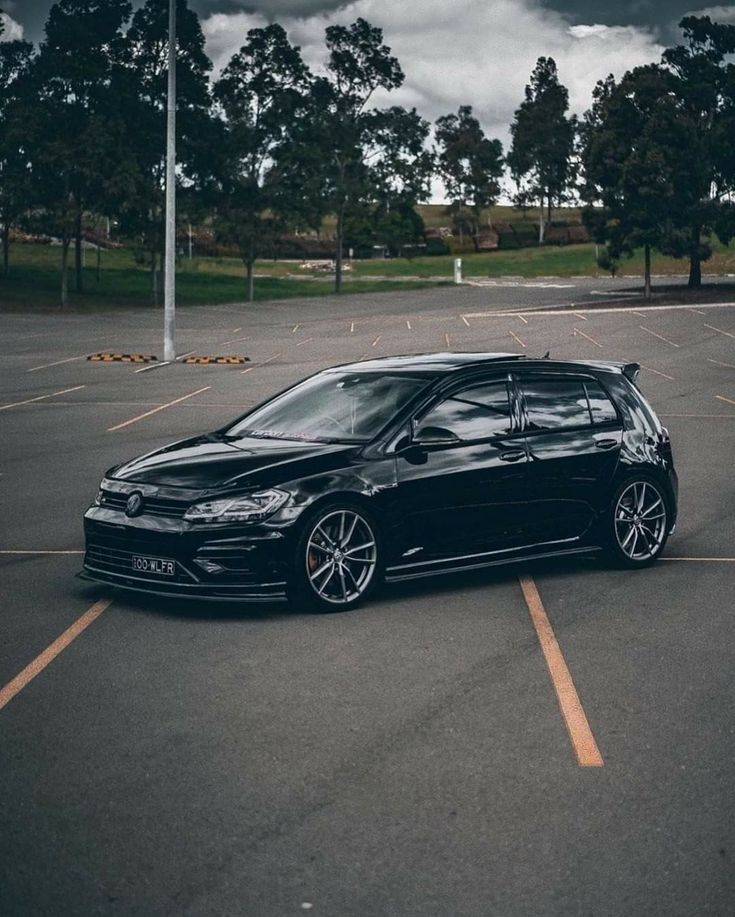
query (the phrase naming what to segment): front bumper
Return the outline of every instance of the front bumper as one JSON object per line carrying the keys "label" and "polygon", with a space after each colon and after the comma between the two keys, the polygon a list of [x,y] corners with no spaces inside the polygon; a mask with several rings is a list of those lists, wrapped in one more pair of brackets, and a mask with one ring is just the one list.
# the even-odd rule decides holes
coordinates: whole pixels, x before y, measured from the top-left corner
{"label": "front bumper", "polygon": [[[285,599],[290,555],[287,538],[283,530],[265,525],[230,526],[222,525],[193,525],[180,519],[141,517],[129,519],[123,514],[100,507],[92,507],[84,517],[86,547],[83,568],[79,575],[87,580],[145,593],[178,598],[199,598],[222,601],[272,601]],[[166,559],[175,562],[173,575],[135,570],[133,557]]]}

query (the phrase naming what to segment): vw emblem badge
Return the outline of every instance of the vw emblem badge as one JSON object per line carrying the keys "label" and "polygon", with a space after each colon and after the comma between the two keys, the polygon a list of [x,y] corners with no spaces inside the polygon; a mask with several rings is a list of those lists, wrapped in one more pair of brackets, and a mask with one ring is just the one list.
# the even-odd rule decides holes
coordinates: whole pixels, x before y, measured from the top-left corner
{"label": "vw emblem badge", "polygon": [[129,517],[134,517],[140,514],[143,508],[143,502],[142,495],[138,492],[133,492],[128,499],[125,508],[125,514]]}

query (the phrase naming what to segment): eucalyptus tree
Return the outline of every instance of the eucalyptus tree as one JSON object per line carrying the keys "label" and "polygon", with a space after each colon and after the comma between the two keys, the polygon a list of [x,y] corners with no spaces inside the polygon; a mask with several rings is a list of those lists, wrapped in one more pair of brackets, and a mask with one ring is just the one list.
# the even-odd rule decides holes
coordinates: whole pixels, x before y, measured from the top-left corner
{"label": "eucalyptus tree", "polygon": [[32,151],[32,171],[36,201],[45,207],[51,228],[60,237],[62,250],[61,304],[66,305],[68,253],[71,242],[75,241],[77,290],[82,291],[82,232],[84,211],[95,207],[105,194],[105,187],[122,164],[118,149],[104,141],[115,133],[114,124],[117,120],[112,91],[113,74],[122,57],[124,46],[124,28],[132,9],[128,0],[60,0],[51,8],[45,28],[45,37],[33,62],[31,77],[37,102],[28,116],[29,146]]}
{"label": "eucalyptus tree", "polygon": [[310,76],[297,47],[291,45],[283,28],[278,23],[248,31],[246,42],[232,58],[214,87],[214,96],[223,119],[223,141],[217,154],[219,191],[216,210],[218,235],[236,244],[246,268],[248,301],[252,301],[254,294],[253,270],[259,243],[271,227],[274,208],[277,202],[276,187],[271,175],[274,158],[289,138],[289,131],[294,119],[304,107]]}
{"label": "eucalyptus tree", "polygon": [[511,128],[511,148],[506,160],[517,188],[514,198],[516,205],[524,207],[535,201],[539,209],[539,245],[544,242],[546,226],[551,219],[552,207],[563,202],[573,179],[573,156],[576,128],[576,118],[566,116],[569,107],[568,90],[559,81],[556,63],[553,58],[540,57],[525,88],[525,98],[515,113]]}
{"label": "eucalyptus tree", "polygon": [[713,22],[709,16],[688,16],[680,21],[684,42],[663,52],[662,66],[671,78],[671,91],[687,142],[678,147],[686,177],[677,205],[676,222],[677,230],[670,239],[669,253],[688,257],[690,262],[689,285],[697,288],[701,283],[701,263],[711,256],[711,245],[705,238],[714,230],[725,244],[735,235],[735,205],[731,202],[735,188],[735,91],[735,25]]}
{"label": "eucalyptus tree", "polygon": [[[168,74],[168,0],[146,0],[145,4],[136,10],[125,37],[123,63],[116,73],[117,105],[126,125],[126,154],[134,164],[135,187],[120,206],[119,218],[122,231],[137,238],[139,251],[150,267],[154,303],[158,300],[164,240],[164,216],[167,88]],[[212,157],[216,150],[216,130],[210,114],[211,102],[208,77],[212,64],[204,49],[205,41],[198,16],[187,4],[186,0],[176,0],[177,40],[176,44],[177,110],[177,182],[184,188],[193,191],[211,181]]]}
{"label": "eucalyptus tree", "polygon": [[[28,206],[30,194],[30,166],[28,144],[27,118],[34,98],[30,89],[30,71],[34,47],[30,43],[20,40],[0,41],[0,232],[2,236],[2,259],[4,276],[8,275],[9,263],[10,231],[18,216]],[[4,29],[4,23],[0,18],[0,36]]]}
{"label": "eucalyptus tree", "polygon": [[325,39],[328,53],[326,75],[315,78],[312,83],[308,109],[301,119],[295,139],[301,149],[298,156],[315,171],[308,183],[311,192],[319,195],[324,207],[336,218],[335,291],[341,291],[346,217],[370,203],[369,167],[365,158],[369,135],[374,116],[369,106],[377,89],[389,91],[402,86],[404,75],[399,63],[384,43],[382,30],[359,18],[349,26],[334,25],[326,28]]}
{"label": "eucalyptus tree", "polygon": [[500,140],[487,138],[478,120],[473,116],[471,106],[461,106],[456,114],[452,113],[439,118],[436,123],[437,159],[438,172],[442,179],[450,202],[450,211],[457,215],[461,227],[464,221],[468,220],[475,251],[479,250],[479,236],[483,211],[497,201],[501,188],[500,183],[504,170],[503,150]]}

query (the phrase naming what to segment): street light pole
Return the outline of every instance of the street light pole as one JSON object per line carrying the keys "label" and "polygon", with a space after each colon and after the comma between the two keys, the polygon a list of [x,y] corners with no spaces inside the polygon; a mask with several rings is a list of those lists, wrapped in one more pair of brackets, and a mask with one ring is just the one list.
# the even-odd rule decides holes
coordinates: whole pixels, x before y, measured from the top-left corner
{"label": "street light pole", "polygon": [[167,116],[166,173],[165,206],[165,259],[164,272],[165,276],[164,299],[164,361],[175,361],[175,283],[176,225],[175,202],[176,126],[176,0],[169,0],[168,80]]}

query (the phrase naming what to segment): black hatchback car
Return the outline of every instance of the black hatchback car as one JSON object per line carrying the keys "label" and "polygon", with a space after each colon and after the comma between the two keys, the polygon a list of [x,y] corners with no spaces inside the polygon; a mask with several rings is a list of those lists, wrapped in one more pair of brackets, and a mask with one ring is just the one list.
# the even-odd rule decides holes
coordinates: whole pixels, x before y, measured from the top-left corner
{"label": "black hatchback car", "polygon": [[220,429],[182,441],[109,469],[85,518],[86,549],[83,578],[150,593],[236,600],[296,597],[325,612],[347,609],[365,598],[378,583],[473,569],[511,561],[603,549],[617,563],[631,568],[647,566],[659,556],[676,523],[678,486],[669,436],[635,384],[637,363],[567,362],[491,353],[443,353],[385,358],[330,368],[300,382]]}

